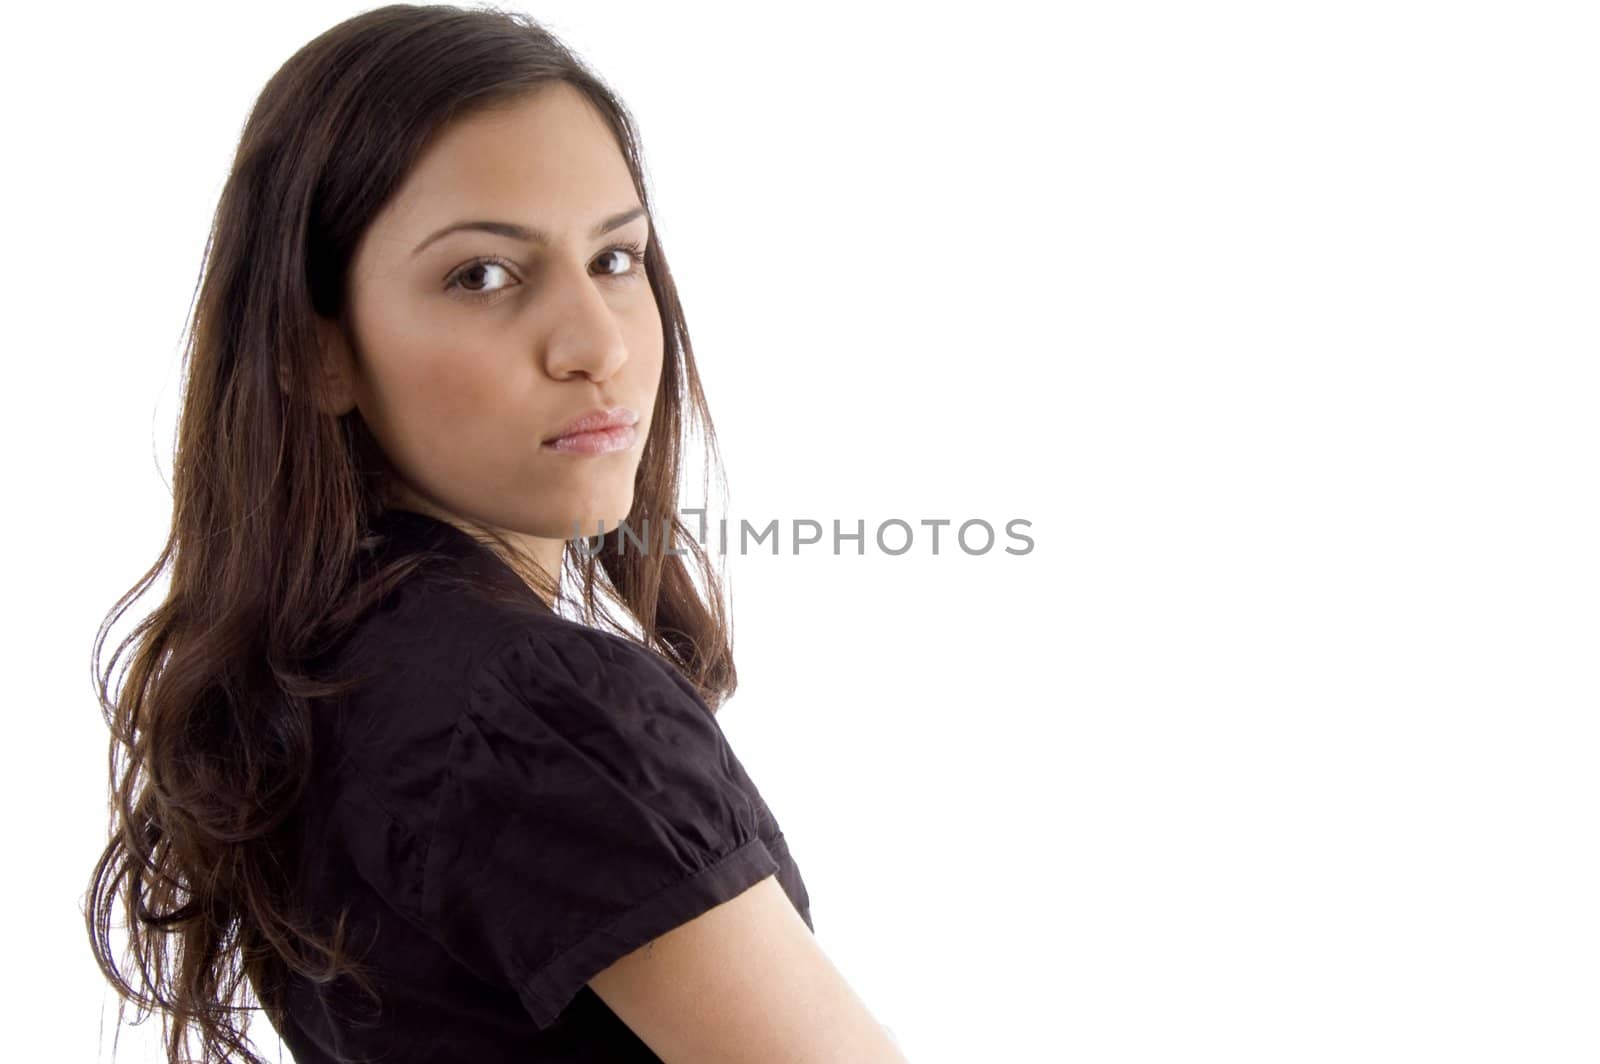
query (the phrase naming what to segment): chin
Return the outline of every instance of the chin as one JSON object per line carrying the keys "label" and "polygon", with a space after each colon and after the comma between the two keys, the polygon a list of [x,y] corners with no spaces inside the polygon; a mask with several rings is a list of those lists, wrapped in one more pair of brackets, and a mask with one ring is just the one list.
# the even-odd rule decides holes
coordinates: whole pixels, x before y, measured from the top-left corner
{"label": "chin", "polygon": [[[630,505],[596,506],[553,508],[549,516],[551,523],[549,530],[539,533],[554,538],[570,539],[577,537],[589,538],[601,531],[609,535],[626,522]],[[642,535],[643,529],[633,529],[633,533]],[[652,536],[660,535],[652,529]]]}
{"label": "chin", "polygon": [[[561,525],[560,538],[587,538],[602,533],[609,535],[625,522],[625,516],[607,514],[592,514],[574,515]],[[642,529],[633,529],[634,534],[642,535]]]}

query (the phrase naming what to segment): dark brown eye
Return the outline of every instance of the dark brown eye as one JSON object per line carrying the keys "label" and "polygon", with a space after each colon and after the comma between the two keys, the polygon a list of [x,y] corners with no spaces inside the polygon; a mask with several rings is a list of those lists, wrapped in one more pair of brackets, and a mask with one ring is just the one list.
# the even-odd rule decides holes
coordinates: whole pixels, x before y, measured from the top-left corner
{"label": "dark brown eye", "polygon": [[480,275],[497,270],[504,272],[506,267],[491,261],[477,262],[471,266],[460,275],[460,280],[466,282],[470,291],[484,291],[478,285],[485,282]]}
{"label": "dark brown eye", "polygon": [[511,275],[509,264],[495,258],[482,258],[467,263],[450,276],[446,285],[447,291],[460,290],[466,292],[470,299],[474,300],[493,295],[501,289],[490,287],[479,287],[492,282],[494,271],[498,271],[507,275]]}
{"label": "dark brown eye", "polygon": [[626,272],[613,272],[606,275],[613,277],[643,276],[645,272],[644,249],[641,244],[619,244],[606,249],[601,256],[608,256],[620,252],[625,252],[634,262]]}

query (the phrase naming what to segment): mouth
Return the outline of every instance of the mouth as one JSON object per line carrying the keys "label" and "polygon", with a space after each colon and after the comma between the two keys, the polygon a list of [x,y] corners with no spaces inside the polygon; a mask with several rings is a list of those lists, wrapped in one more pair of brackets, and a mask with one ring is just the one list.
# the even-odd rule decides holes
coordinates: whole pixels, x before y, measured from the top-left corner
{"label": "mouth", "polygon": [[542,441],[542,449],[557,453],[584,456],[602,455],[626,450],[636,443],[638,414],[623,405],[592,410],[571,421],[558,434]]}
{"label": "mouth", "polygon": [[633,410],[624,406],[597,408],[587,412],[570,422],[554,435],[544,440],[544,444],[551,445],[577,436],[632,427],[638,422],[638,414]]}
{"label": "mouth", "polygon": [[637,429],[632,425],[619,425],[613,427],[570,434],[546,441],[542,445],[543,449],[560,453],[578,455],[599,455],[612,453],[630,448],[637,438]]}

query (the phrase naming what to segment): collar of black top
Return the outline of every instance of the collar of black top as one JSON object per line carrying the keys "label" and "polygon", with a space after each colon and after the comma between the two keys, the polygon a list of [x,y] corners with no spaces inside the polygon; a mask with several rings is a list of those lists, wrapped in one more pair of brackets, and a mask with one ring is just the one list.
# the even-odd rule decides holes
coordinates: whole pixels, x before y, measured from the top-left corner
{"label": "collar of black top", "polygon": [[389,509],[375,516],[371,522],[372,529],[391,543],[408,548],[442,549],[453,555],[463,555],[476,552],[484,549],[476,540],[448,522],[420,512],[402,509]]}
{"label": "collar of black top", "polygon": [[372,530],[385,539],[384,549],[415,550],[420,549],[436,551],[462,563],[512,594],[548,611],[550,607],[497,553],[451,523],[416,511],[392,508],[371,519]]}

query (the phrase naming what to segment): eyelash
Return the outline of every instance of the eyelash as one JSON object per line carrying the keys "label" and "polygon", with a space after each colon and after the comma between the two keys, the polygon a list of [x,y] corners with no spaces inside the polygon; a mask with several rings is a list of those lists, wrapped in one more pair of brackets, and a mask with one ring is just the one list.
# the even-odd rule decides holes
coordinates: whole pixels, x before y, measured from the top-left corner
{"label": "eyelash", "polygon": [[[496,265],[509,272],[513,264],[497,256],[484,256],[472,260],[462,265],[447,278],[446,291],[459,290],[465,294],[461,298],[468,302],[486,302],[500,294],[504,289],[480,292],[467,289],[459,289],[459,283],[463,276],[479,266]],[[621,251],[629,253],[636,265],[624,274],[601,275],[624,283],[637,279],[643,279],[646,275],[644,258],[645,249],[642,243],[621,243],[609,246],[601,252],[602,256]]]}

